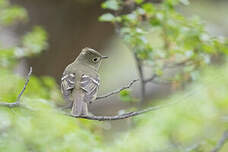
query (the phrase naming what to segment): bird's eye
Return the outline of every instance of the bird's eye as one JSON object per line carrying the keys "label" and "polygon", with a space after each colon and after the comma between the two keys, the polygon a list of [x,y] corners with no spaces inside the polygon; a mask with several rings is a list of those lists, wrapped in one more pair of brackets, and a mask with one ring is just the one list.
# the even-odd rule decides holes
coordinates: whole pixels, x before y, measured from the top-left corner
{"label": "bird's eye", "polygon": [[96,58],[93,58],[93,62],[97,62],[98,60],[97,56]]}

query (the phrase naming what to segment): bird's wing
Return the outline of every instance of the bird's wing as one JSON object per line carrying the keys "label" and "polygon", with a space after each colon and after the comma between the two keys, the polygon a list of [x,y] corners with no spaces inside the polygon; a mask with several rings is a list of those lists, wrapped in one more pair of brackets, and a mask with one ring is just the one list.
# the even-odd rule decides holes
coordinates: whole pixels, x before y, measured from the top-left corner
{"label": "bird's wing", "polygon": [[85,99],[85,101],[91,103],[94,99],[95,101],[96,97],[98,90],[100,82],[99,77],[95,78],[92,77],[88,75],[84,74],[81,76],[80,85],[81,89],[85,91],[84,101]]}
{"label": "bird's wing", "polygon": [[71,97],[72,91],[74,89],[75,85],[75,80],[76,76],[75,73],[69,72],[64,72],[62,77],[61,80],[61,88],[62,94],[63,94],[65,98],[69,100],[70,95]]}

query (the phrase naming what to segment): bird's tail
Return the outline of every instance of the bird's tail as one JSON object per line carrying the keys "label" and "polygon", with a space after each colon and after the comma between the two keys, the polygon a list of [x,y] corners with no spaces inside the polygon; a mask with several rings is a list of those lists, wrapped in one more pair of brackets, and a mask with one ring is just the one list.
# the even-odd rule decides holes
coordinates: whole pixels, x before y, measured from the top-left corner
{"label": "bird's tail", "polygon": [[80,115],[78,116],[83,115],[88,115],[88,111],[87,104],[88,103],[84,102],[84,94],[82,93],[76,93],[74,99],[72,109],[72,115]]}

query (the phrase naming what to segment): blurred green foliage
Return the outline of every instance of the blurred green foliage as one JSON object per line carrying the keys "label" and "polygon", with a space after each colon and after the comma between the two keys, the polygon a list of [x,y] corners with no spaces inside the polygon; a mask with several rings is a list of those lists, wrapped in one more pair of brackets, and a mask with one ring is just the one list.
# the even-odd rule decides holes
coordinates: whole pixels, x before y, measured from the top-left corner
{"label": "blurred green foliage", "polygon": [[135,102],[138,100],[136,99],[134,97],[133,98],[130,91],[126,90],[122,90],[120,93],[120,97],[122,101],[127,102]]}
{"label": "blurred green foliage", "polygon": [[[204,71],[203,77],[192,85],[189,89],[183,92],[180,92],[173,96],[169,97],[164,102],[177,102],[177,103],[162,109],[134,118],[137,127],[126,133],[125,133],[114,142],[114,147],[110,146],[109,150],[112,151],[165,151],[186,152],[184,151],[199,152],[210,151],[221,137],[224,130],[228,130],[228,93],[228,79],[227,75],[228,69],[228,65],[221,67],[213,67]],[[226,145],[220,152],[226,152],[228,148]],[[198,149],[189,150],[197,145]]]}
{"label": "blurred green foliage", "polygon": [[0,56],[0,67],[6,67],[14,65],[17,60],[24,57],[30,57],[38,54],[45,50],[47,47],[48,46],[46,40],[47,42],[47,37],[46,33],[43,28],[36,26],[38,27],[34,27],[32,31],[25,34],[20,45],[20,47],[18,46],[13,46],[9,48],[2,48],[0,44],[0,51],[1,49]]}
{"label": "blurred green foliage", "polygon": [[15,6],[10,5],[9,1],[5,0],[0,0],[0,25],[5,25],[5,26],[9,25],[14,24],[19,21],[23,20],[23,21],[27,19],[27,13],[25,9],[19,6],[13,5]]}
{"label": "blurred green foliage", "polygon": [[[134,123],[134,127],[117,136],[112,142],[105,139],[106,133],[104,130],[109,122],[106,123],[86,120],[72,118],[63,114],[56,108],[55,103],[62,100],[58,86],[52,78],[48,77],[39,77],[32,76],[28,86],[20,101],[28,106],[31,110],[19,107],[13,108],[0,107],[0,151],[9,152],[73,152],[77,151],[82,152],[110,152],[114,151],[123,152],[129,151],[133,152],[144,151],[168,151],[178,152],[189,151],[193,152],[208,151],[213,148],[224,130],[228,128],[228,75],[228,64],[221,67],[211,67],[205,70],[202,78],[197,81],[188,89],[175,95],[169,97],[162,103],[179,102],[165,108],[139,116],[131,118]],[[23,37],[19,46],[14,46],[7,48],[0,47],[0,102],[14,102],[16,99],[24,84],[25,80],[13,72],[15,66],[21,58],[37,55],[47,48],[47,36],[44,30],[40,27],[36,27]],[[130,29],[127,24],[121,31],[127,37],[129,30],[136,31],[130,34],[136,35],[136,39],[144,36],[144,29],[138,29],[136,28]],[[146,60],[154,55],[151,46],[143,42],[145,46],[141,53],[137,51],[140,56]],[[214,39],[208,42],[214,42],[212,46],[223,52],[227,51],[226,46],[219,41]],[[0,12],[5,8],[12,8],[7,0],[0,0]],[[127,22],[134,22],[134,15],[119,17]],[[108,8],[110,4],[115,3],[111,9],[118,9],[121,3],[112,2],[102,5]],[[172,6],[178,2],[170,0],[163,5],[172,10]],[[131,96],[130,91],[122,91],[121,94],[128,101]],[[144,10],[154,14],[150,10],[157,9],[152,6],[143,4]],[[195,44],[199,44],[193,39],[194,33],[187,33],[193,36],[192,38],[183,36],[188,41],[193,40]],[[228,152],[228,148],[226,145],[221,152]],[[10,24],[15,24],[17,19],[15,17]],[[136,0],[137,4],[142,4],[143,0]],[[198,145],[197,149],[191,150],[194,145]],[[198,54],[208,52],[215,52],[213,51],[203,51]],[[170,32],[170,39],[175,37]],[[130,36],[127,40],[134,41]],[[142,55],[146,49],[147,55]],[[177,34],[177,39],[182,35]],[[139,46],[142,45],[140,41]],[[181,45],[180,47],[186,48]],[[187,1],[181,1],[187,3]]]}
{"label": "blurred green foliage", "polygon": [[189,0],[164,0],[157,4],[150,2],[152,1],[136,0],[131,1],[115,0],[106,0],[101,7],[109,11],[98,18],[100,21],[109,22],[115,25],[115,29],[132,52],[136,54],[143,62],[148,67],[150,67],[152,72],[162,77],[163,71],[168,68],[166,67],[182,63],[184,66],[182,73],[185,77],[180,77],[174,81],[185,81],[187,76],[190,79],[196,79],[196,73],[199,68],[211,63],[212,57],[217,57],[223,54],[228,54],[228,41],[224,39],[213,37],[208,34],[202,21],[196,16],[189,18],[184,17],[182,14],[175,10],[178,5],[189,5]]}
{"label": "blurred green foliage", "polygon": [[32,32],[27,33],[23,38],[22,43],[22,47],[25,49],[19,53],[19,51],[17,55],[17,56],[21,57],[22,56],[30,56],[38,54],[42,51],[46,49],[47,47],[47,36],[45,31],[40,27],[37,26],[33,28]]}
{"label": "blurred green foliage", "polygon": [[[57,110],[56,104],[63,100],[58,87],[54,79],[50,77],[39,77],[32,76],[25,92],[22,97],[21,101],[28,106],[30,110],[19,107],[11,109],[4,107],[0,107],[0,151],[14,152],[16,151],[20,152],[31,151],[60,151],[58,152],[67,151],[89,151],[94,150],[95,147],[99,147],[101,137],[93,133],[100,131],[93,126],[97,123],[83,120],[77,120],[66,116]],[[13,72],[15,67],[21,59],[31,57],[37,55],[46,50],[48,46],[47,41],[47,35],[44,29],[36,25],[31,32],[27,32],[21,39],[17,46],[11,46],[7,48],[0,45],[0,102],[15,102],[19,93],[23,87],[26,79],[18,75]],[[0,0],[0,26],[6,27],[8,26],[12,26],[28,19],[26,10],[21,7],[11,5],[8,0]]]}

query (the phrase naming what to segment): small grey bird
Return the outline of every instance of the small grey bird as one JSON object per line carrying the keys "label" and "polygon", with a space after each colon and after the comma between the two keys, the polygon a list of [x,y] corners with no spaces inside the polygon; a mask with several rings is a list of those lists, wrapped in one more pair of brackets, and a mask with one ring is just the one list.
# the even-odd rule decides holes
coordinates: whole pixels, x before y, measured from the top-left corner
{"label": "small grey bird", "polygon": [[62,77],[61,80],[61,90],[64,97],[66,101],[70,103],[72,108],[72,115],[78,115],[76,116],[84,115],[88,115],[88,111],[87,104],[93,102],[96,98],[100,82],[99,77],[98,71],[102,60],[108,57],[104,56],[103,56],[98,52],[93,49],[89,48],[84,48],[74,62],[70,64],[66,67]]}

